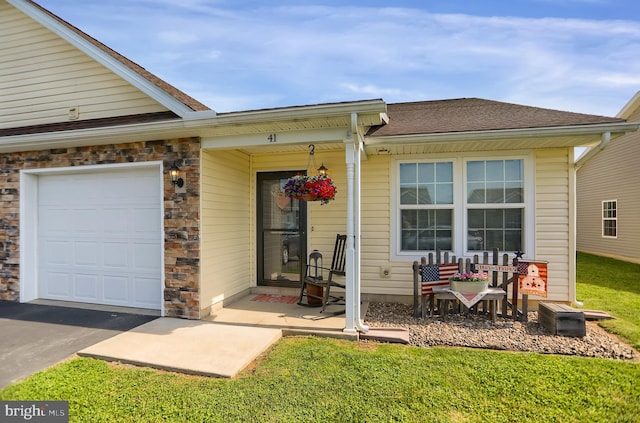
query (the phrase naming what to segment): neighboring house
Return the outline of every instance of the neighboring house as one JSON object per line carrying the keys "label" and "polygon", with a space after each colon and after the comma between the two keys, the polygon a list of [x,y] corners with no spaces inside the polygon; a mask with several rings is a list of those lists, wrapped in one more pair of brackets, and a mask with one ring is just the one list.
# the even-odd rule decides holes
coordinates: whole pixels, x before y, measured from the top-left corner
{"label": "neighboring house", "polygon": [[[298,287],[308,252],[318,248],[329,262],[336,233],[348,233],[346,331],[358,331],[360,296],[406,299],[412,296],[411,262],[435,248],[445,248],[462,258],[497,246],[508,253],[520,249],[528,257],[549,261],[549,300],[569,302],[575,300],[575,193],[574,147],[594,144],[604,137],[615,138],[638,127],[622,119],[564,112],[478,99],[464,99],[393,104],[372,100],[224,113],[215,112],[28,0],[0,0],[0,298],[15,301],[46,299],[157,309],[165,316],[200,318],[259,287]],[[314,172],[317,163],[324,163],[338,188],[337,199],[326,205],[283,198],[279,194],[286,178],[302,171]],[[178,166],[184,186],[171,184],[169,169]],[[313,162],[308,154],[310,144],[316,145]]]}
{"label": "neighboring house", "polygon": [[[588,157],[588,161],[578,160],[577,183],[577,250],[610,257],[622,260],[640,263],[640,132],[632,132],[608,143],[594,146],[582,156]],[[621,110],[617,117],[636,123],[640,123],[640,91]]]}

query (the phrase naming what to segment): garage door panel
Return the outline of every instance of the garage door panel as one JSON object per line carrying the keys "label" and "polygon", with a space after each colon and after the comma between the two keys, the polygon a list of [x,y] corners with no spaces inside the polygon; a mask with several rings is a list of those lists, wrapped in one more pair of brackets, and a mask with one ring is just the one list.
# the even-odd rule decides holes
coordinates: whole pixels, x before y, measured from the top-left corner
{"label": "garage door panel", "polygon": [[108,207],[103,210],[102,215],[102,226],[105,236],[119,236],[123,234],[127,234],[130,230],[129,226],[133,211],[131,208],[121,207],[116,208]]}
{"label": "garage door panel", "polygon": [[147,271],[157,269],[161,264],[160,258],[158,257],[157,250],[157,245],[152,243],[135,243],[133,246],[133,256],[134,260],[133,265],[135,271]]}
{"label": "garage door panel", "polygon": [[128,242],[105,242],[103,246],[103,259],[105,268],[114,269],[112,268],[125,269],[129,269],[129,258],[131,255],[130,247]]}
{"label": "garage door panel", "polygon": [[161,191],[158,187],[155,175],[138,175],[129,182],[132,190],[136,195],[136,199],[141,203],[153,203],[161,201]]}
{"label": "garage door panel", "polygon": [[44,240],[45,248],[45,253],[41,255],[41,261],[45,266],[68,265],[72,264],[72,254],[73,242],[65,241]]}
{"label": "garage door panel", "polygon": [[[83,235],[92,236],[100,234],[100,222],[95,220],[100,215],[100,211],[96,206],[91,208],[78,208],[66,211],[68,221],[67,224],[69,227],[71,232],[76,235]],[[68,235],[72,237],[71,233]]]}
{"label": "garage door panel", "polygon": [[134,289],[134,296],[137,307],[141,307],[145,308],[153,305],[157,300],[156,298],[159,294],[157,282],[154,278],[144,277],[135,277],[133,285]]}
{"label": "garage door panel", "polygon": [[135,209],[133,212],[132,230],[136,232],[136,238],[149,239],[155,239],[159,229],[159,218],[157,209],[149,208],[140,208]]}
{"label": "garage door panel", "polygon": [[99,277],[94,274],[76,274],[74,280],[74,297],[73,299],[78,301],[93,302],[99,301],[100,297],[99,292]]}
{"label": "garage door panel", "polygon": [[73,216],[71,211],[67,208],[63,208],[49,207],[45,215],[40,216],[40,227],[46,232],[40,234],[45,235],[55,234],[57,235],[67,233],[73,230]]}
{"label": "garage door panel", "polygon": [[48,281],[46,293],[47,297],[51,299],[65,299],[73,295],[72,288],[72,275],[65,273],[51,272],[47,272],[45,276],[46,276]]}
{"label": "garage door panel", "polygon": [[99,260],[100,254],[100,246],[98,242],[92,241],[82,241],[74,243],[74,266],[83,266],[96,267],[100,264]]}
{"label": "garage door panel", "polygon": [[43,298],[159,309],[162,298],[162,246],[161,178],[157,168],[140,168],[115,171],[95,171],[70,175],[39,175],[38,188],[38,248],[39,272],[38,297]]}
{"label": "garage door panel", "polygon": [[115,305],[126,305],[130,302],[132,306],[134,302],[130,300],[131,294],[129,290],[129,276],[105,275],[103,280],[104,298],[105,302]]}

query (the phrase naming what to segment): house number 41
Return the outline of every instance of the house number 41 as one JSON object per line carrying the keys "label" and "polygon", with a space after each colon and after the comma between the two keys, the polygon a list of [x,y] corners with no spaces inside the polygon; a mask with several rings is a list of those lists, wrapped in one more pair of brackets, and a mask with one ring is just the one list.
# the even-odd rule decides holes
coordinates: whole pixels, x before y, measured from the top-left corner
{"label": "house number 41", "polygon": [[275,143],[277,141],[277,137],[275,133],[271,133],[267,138],[268,142],[271,143]]}

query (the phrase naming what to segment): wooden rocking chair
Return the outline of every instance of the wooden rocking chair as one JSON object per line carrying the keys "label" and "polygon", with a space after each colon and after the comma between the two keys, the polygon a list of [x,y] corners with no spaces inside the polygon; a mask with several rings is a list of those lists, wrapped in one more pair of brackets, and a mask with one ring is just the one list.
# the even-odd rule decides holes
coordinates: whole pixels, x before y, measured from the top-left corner
{"label": "wooden rocking chair", "polygon": [[[344,304],[344,296],[332,295],[330,291],[331,287],[346,288],[345,283],[341,283],[334,280],[335,276],[345,277],[345,258],[346,242],[347,236],[338,234],[336,240],[330,269],[322,266],[322,254],[315,249],[309,256],[306,275],[302,283],[298,304],[305,306],[322,306],[321,312],[325,311],[327,305],[334,304]],[[328,272],[327,279],[323,278],[326,270]],[[307,297],[307,303],[303,302],[303,297]]]}

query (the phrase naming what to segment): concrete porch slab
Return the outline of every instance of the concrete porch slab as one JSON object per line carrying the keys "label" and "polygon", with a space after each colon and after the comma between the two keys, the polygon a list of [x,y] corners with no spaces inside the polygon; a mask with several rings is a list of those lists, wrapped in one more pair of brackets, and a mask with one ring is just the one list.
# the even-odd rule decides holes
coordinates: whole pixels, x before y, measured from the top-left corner
{"label": "concrete porch slab", "polygon": [[274,343],[282,337],[281,329],[216,323],[172,318],[160,318],[82,350],[77,353],[83,356],[191,374],[230,378],[235,376]]}

